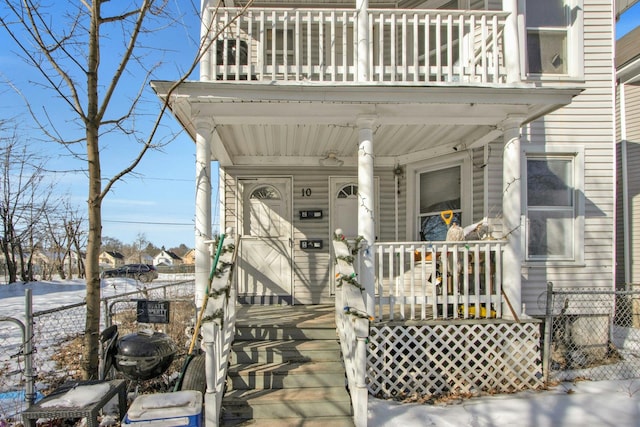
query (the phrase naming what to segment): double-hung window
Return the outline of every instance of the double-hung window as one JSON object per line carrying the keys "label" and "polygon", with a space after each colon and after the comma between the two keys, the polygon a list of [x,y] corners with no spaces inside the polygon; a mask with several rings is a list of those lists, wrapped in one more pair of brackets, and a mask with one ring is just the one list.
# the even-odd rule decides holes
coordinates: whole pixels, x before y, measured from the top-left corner
{"label": "double-hung window", "polygon": [[526,186],[525,207],[526,211],[525,250],[527,262],[568,263],[580,262],[583,258],[583,201],[582,191],[583,175],[582,154],[578,152],[569,153],[553,152],[538,153],[530,152],[526,156]]}
{"label": "double-hung window", "polygon": [[564,76],[576,78],[582,78],[582,13],[581,0],[521,0],[524,4],[526,32],[527,74],[530,78],[537,76]]}

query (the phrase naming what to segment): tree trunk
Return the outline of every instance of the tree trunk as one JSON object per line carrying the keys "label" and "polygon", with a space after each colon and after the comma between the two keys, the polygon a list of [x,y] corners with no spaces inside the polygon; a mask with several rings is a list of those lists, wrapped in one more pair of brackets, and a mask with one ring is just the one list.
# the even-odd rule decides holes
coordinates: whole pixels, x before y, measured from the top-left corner
{"label": "tree trunk", "polygon": [[86,125],[86,137],[89,180],[88,203],[88,218],[89,226],[87,247],[86,282],[86,303],[87,311],[85,331],[85,342],[83,364],[83,379],[96,379],[98,371],[100,317],[100,294],[99,257],[101,242],[101,178],[99,148],[99,133],[100,119],[98,115],[98,82],[99,50],[99,33],[100,1],[92,1],[92,7],[89,34],[88,68],[87,73],[87,97],[88,101]]}

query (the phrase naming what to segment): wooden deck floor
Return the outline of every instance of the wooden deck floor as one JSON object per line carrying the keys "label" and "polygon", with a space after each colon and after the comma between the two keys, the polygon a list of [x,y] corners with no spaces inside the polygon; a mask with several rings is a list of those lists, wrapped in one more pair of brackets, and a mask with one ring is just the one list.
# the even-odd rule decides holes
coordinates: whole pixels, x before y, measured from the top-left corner
{"label": "wooden deck floor", "polygon": [[334,305],[239,305],[237,308],[237,324],[243,326],[282,326],[304,328],[326,328],[331,327],[335,328],[335,309]]}

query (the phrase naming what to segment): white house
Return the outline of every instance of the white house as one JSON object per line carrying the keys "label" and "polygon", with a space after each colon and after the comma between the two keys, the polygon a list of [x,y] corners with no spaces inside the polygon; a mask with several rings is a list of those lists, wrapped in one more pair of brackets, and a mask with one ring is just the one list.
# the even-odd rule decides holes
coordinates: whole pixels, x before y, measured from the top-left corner
{"label": "white house", "polygon": [[[211,262],[211,203],[221,203],[221,225],[234,228],[240,237],[237,279],[240,302],[252,304],[332,304],[339,294],[332,243],[336,229],[361,246],[357,280],[363,288],[364,308],[377,319],[454,321],[495,317],[515,331],[534,331],[535,318],[544,315],[546,284],[553,281],[555,288],[583,286],[612,289],[615,281],[615,17],[634,0],[617,6],[608,0],[366,0],[325,2],[254,1],[246,10],[243,2],[203,2],[201,37],[210,44],[200,62],[200,79],[179,84],[159,80],[151,84],[161,99],[169,99],[173,114],[196,143],[196,286],[200,299],[205,291]],[[446,242],[448,222],[479,226],[483,231],[462,242]],[[211,182],[211,164],[219,166],[219,182]],[[212,185],[219,185],[220,201],[212,200]]]}
{"label": "white house", "polygon": [[182,258],[177,255],[171,251],[166,250],[163,246],[162,251],[153,257],[153,265],[157,266],[162,265],[170,266],[182,264]]}

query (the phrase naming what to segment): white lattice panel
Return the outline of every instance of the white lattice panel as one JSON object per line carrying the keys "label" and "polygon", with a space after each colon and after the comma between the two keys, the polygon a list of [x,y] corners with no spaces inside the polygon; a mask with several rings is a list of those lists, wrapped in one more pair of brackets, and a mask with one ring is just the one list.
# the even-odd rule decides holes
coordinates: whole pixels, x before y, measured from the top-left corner
{"label": "white lattice panel", "polygon": [[542,361],[540,345],[540,323],[462,323],[456,324],[446,323],[415,326],[403,326],[372,325],[368,353],[368,385],[370,393],[385,398],[412,395],[439,395],[447,393],[465,393],[477,391],[506,392],[542,387]]}

